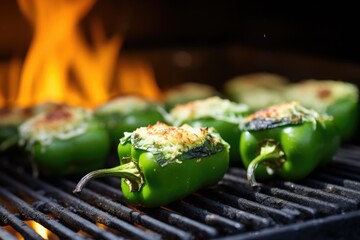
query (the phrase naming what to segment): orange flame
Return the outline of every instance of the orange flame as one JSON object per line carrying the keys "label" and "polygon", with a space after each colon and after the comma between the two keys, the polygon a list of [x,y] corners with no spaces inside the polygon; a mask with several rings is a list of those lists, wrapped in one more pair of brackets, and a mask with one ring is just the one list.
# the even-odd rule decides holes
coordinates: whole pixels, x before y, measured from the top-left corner
{"label": "orange flame", "polygon": [[54,1],[32,0],[18,0],[19,5],[22,12],[34,27],[34,36],[21,70],[21,63],[14,61],[9,68],[7,78],[9,83],[4,88],[7,93],[0,96],[0,107],[8,105],[12,106],[27,107],[45,102],[58,102],[89,107],[95,107],[120,94],[127,93],[136,93],[154,100],[160,100],[160,91],[156,83],[154,74],[149,64],[139,61],[132,61],[128,63],[120,63],[118,59],[122,38],[118,35],[107,40],[99,21],[94,21],[90,29],[93,45],[89,44],[81,33],[79,26],[79,22],[94,5],[95,0],[60,0]]}
{"label": "orange flame", "polygon": [[27,220],[27,224],[38,234],[44,239],[51,239],[49,238],[50,234],[50,231],[44,227],[40,224],[34,221],[30,221],[32,220],[28,221]]}

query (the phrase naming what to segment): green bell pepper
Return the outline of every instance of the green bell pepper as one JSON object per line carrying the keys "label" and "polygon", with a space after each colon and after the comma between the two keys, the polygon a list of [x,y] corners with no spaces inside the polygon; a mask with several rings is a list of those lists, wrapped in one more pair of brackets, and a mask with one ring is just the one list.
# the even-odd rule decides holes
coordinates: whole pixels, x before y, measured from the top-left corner
{"label": "green bell pepper", "polygon": [[200,189],[206,187],[216,184],[224,175],[228,168],[229,162],[229,146],[212,128],[193,128],[187,125],[179,127],[174,127],[158,122],[157,124],[139,128],[131,133],[126,133],[118,145],[118,153],[120,161],[120,165],[110,169],[102,169],[94,171],[88,174],[81,179],[73,192],[80,192],[89,180],[99,177],[110,176],[122,177],[121,186],[124,196],[132,205],[146,207],[158,207],[174,201],[179,200]]}
{"label": "green bell pepper", "polygon": [[18,126],[27,119],[31,116],[31,112],[25,109],[15,108],[7,108],[3,109],[0,109],[0,152],[6,151],[11,149],[15,146],[17,146],[18,138]]}
{"label": "green bell pepper", "polygon": [[60,105],[56,103],[47,102],[41,104],[30,107],[24,108],[20,108],[14,107],[10,108],[0,109],[0,152],[4,151],[11,150],[17,151],[19,136],[18,129],[21,124],[30,118],[40,113]]}
{"label": "green bell pepper", "polygon": [[247,169],[247,176],[252,186],[257,184],[255,178],[265,180],[277,175],[286,180],[299,180],[309,175],[315,168],[326,165],[330,161],[340,145],[340,137],[337,132],[336,128],[331,117],[319,114],[312,110],[306,109],[297,102],[290,102],[277,105],[261,110],[247,117],[242,124],[241,128],[243,131],[241,135],[240,146],[240,151],[243,162]]}
{"label": "green bell pepper", "polygon": [[82,108],[59,105],[35,116],[29,119],[19,126],[19,145],[24,148],[33,164],[34,170],[43,175],[57,175],[61,176],[66,175],[70,175],[83,174],[92,170],[102,167],[109,152],[110,144],[108,134],[104,126],[93,117],[92,111]]}
{"label": "green bell pepper", "polygon": [[213,86],[206,84],[202,83],[190,82],[186,82],[172,87],[165,90],[163,99],[166,110],[169,111],[178,104],[182,104],[193,101],[207,98],[215,96],[219,96],[220,94]]}
{"label": "green bell pepper", "polygon": [[283,90],[290,81],[285,77],[277,74],[265,72],[260,72],[258,73],[251,73],[238,76],[232,78],[228,80],[224,83],[224,93],[230,100],[248,105],[251,111],[253,112],[271,105],[278,104],[284,101]]}
{"label": "green bell pepper", "polygon": [[195,127],[214,127],[221,136],[230,146],[230,159],[232,163],[239,161],[240,158],[239,153],[239,148],[240,132],[239,125],[244,116],[248,114],[249,108],[247,105],[233,102],[216,96],[200,100],[198,100],[183,104],[180,104],[174,107],[170,112],[170,118],[173,125],[178,126],[185,123]]}
{"label": "green bell pepper", "polygon": [[119,143],[119,139],[123,136],[124,132],[130,132],[140,127],[149,125],[154,124],[158,121],[164,121],[163,112],[162,107],[158,104],[154,102],[148,100],[139,96],[131,95],[126,95],[128,96],[119,97],[110,101],[103,105],[99,107],[95,110],[95,115],[98,119],[104,123],[109,133],[111,144],[115,149]]}
{"label": "green bell pepper", "polygon": [[335,125],[336,125],[343,140],[351,140],[358,127],[359,115],[358,90],[357,86],[351,83],[339,81],[327,80],[306,80],[290,85],[286,90],[286,96],[289,101],[295,100],[301,102],[306,107],[311,108],[322,114],[327,114],[333,116]]}

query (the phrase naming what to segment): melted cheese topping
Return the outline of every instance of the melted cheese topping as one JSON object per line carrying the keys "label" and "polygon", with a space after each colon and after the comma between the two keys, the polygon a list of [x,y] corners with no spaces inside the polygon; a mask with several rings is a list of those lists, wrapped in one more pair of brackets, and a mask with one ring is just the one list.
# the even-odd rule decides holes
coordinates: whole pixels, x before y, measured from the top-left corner
{"label": "melted cheese topping", "polygon": [[294,101],[292,102],[288,102],[272,106],[258,111],[251,115],[247,116],[241,124],[241,128],[245,130],[259,130],[271,128],[288,125],[292,125],[301,124],[305,122],[312,122],[315,129],[316,123],[321,120],[330,117],[323,115],[324,116],[319,115],[315,110],[307,109],[300,105],[300,103]]}
{"label": "melted cheese topping", "polygon": [[58,107],[50,109],[47,111],[39,114],[29,119],[19,126],[20,145],[26,145],[27,148],[32,148],[33,144],[39,142],[43,146],[50,145],[54,139],[68,139],[85,133],[88,127],[89,123],[92,119],[92,113],[88,110],[81,108],[77,108],[66,106],[58,106]]}
{"label": "melted cheese topping", "polygon": [[[213,153],[213,149],[217,148],[212,146],[219,146],[223,149],[227,145],[217,133],[207,128],[193,128],[188,125],[184,125],[180,127],[174,127],[158,122],[159,123],[145,127],[138,128],[133,133],[125,133],[125,136],[120,140],[122,144],[129,140],[134,148],[139,149],[146,150],[152,153],[157,159],[162,166],[173,160],[176,161],[183,154],[192,150],[193,149],[201,147],[208,148],[207,150],[208,154]],[[205,145],[209,142],[209,146]]]}
{"label": "melted cheese topping", "polygon": [[209,118],[235,123],[238,123],[249,110],[248,106],[244,104],[235,103],[228,100],[217,97],[212,97],[202,100],[198,100],[191,102],[183,104],[178,105],[170,111],[170,115],[175,125],[181,125],[184,121],[192,119]]}
{"label": "melted cheese topping", "polygon": [[165,91],[164,96],[165,100],[167,101],[171,101],[175,102],[193,98],[199,99],[204,98],[211,96],[213,96],[217,94],[216,90],[212,87],[208,85],[204,84],[196,83],[192,82],[188,82],[174,87]]}
{"label": "melted cheese topping", "polygon": [[322,113],[326,112],[328,106],[334,103],[339,100],[346,98],[351,99],[357,102],[358,100],[358,90],[356,86],[350,83],[343,82],[339,81],[325,80],[318,80],[308,79],[310,80],[305,80],[299,83],[294,84],[287,89],[286,94],[286,99],[291,100],[299,101],[306,106],[310,106],[316,110]]}
{"label": "melted cheese topping", "polygon": [[263,72],[265,73],[257,73],[249,74],[238,76],[227,81],[224,85],[224,90],[227,96],[232,100],[238,102],[247,104],[250,108],[255,110],[259,109],[276,104],[283,102],[282,89],[286,87],[289,80],[280,75],[269,73]]}
{"label": "melted cheese topping", "polygon": [[99,107],[96,111],[97,114],[110,114],[115,113],[128,114],[135,111],[139,111],[147,109],[149,107],[154,105],[155,104],[149,101],[148,101],[141,97],[137,96],[131,96],[120,97],[112,100],[103,105]]}

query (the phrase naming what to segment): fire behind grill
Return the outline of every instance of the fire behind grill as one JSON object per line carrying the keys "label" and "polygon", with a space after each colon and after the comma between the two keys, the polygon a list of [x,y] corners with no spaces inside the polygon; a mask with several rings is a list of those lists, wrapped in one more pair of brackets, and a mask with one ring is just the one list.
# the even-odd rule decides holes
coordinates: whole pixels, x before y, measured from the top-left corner
{"label": "fire behind grill", "polygon": [[43,239],[24,222],[31,220],[37,222],[59,238],[80,239],[207,239],[296,239],[307,237],[314,239],[354,239],[360,235],[360,146],[346,145],[341,148],[331,164],[325,168],[317,170],[309,177],[302,181],[294,182],[276,180],[263,184],[257,189],[250,188],[246,180],[244,168],[232,167],[217,186],[195,193],[181,201],[170,204],[162,208],[150,209],[136,209],[127,204],[119,187],[119,179],[109,178],[92,181],[80,196],[71,193],[78,179],[35,179],[26,171],[17,168],[5,159],[1,159],[0,188],[0,239],[16,239],[19,234],[26,239]]}

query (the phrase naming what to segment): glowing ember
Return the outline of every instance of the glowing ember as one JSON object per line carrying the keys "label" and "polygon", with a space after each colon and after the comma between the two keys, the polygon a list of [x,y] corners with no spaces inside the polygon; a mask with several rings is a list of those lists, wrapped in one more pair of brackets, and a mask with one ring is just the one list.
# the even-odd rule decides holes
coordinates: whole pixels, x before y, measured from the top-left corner
{"label": "glowing ember", "polygon": [[95,107],[123,93],[136,93],[154,100],[160,100],[160,91],[156,83],[152,69],[148,64],[140,61],[119,62],[118,57],[122,38],[117,36],[107,39],[100,23],[94,21],[90,28],[92,45],[86,41],[80,30],[79,23],[86,14],[95,4],[95,0],[84,1],[80,0],[60,0],[54,1],[32,0],[18,0],[21,11],[27,18],[34,28],[34,35],[25,60],[22,66],[20,61],[14,61],[9,65],[6,76],[6,81],[0,80],[0,107],[16,106],[21,107],[27,107],[46,102],[55,102],[88,107]]}

